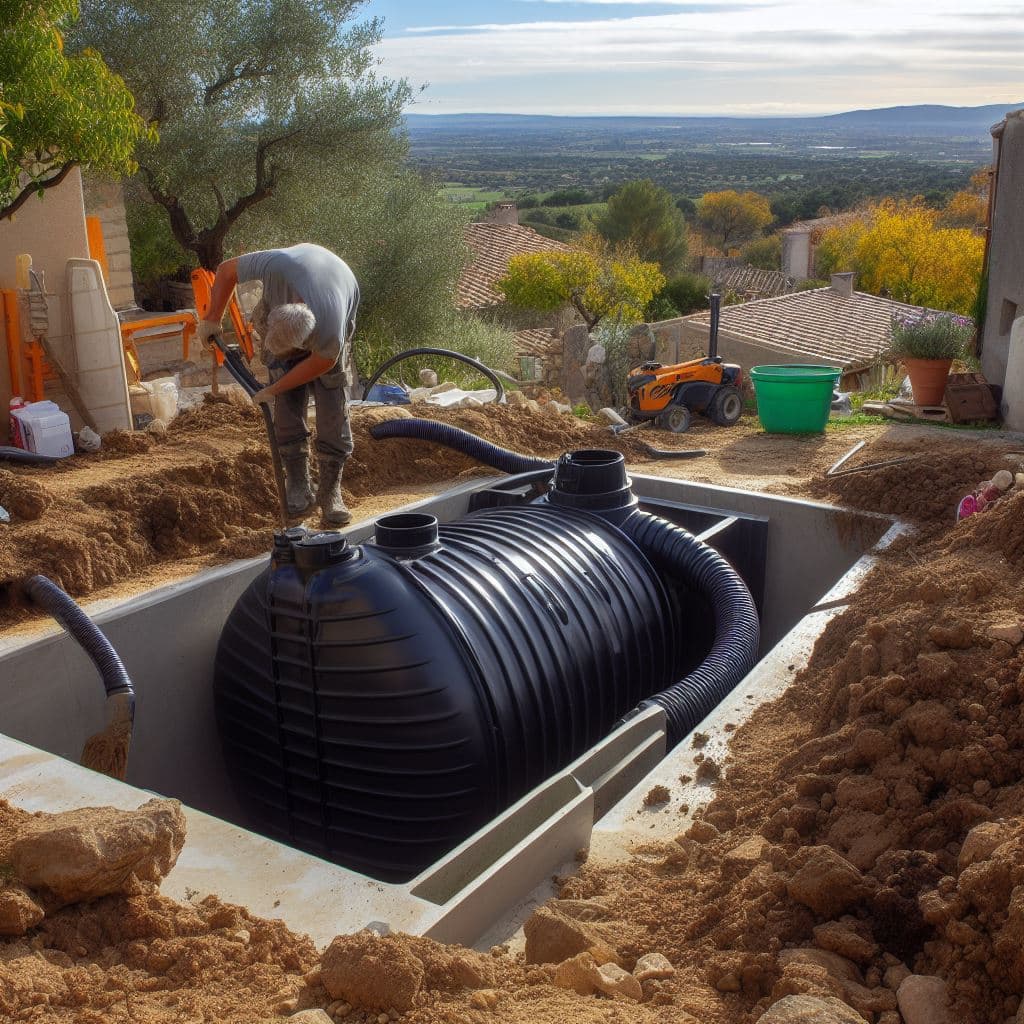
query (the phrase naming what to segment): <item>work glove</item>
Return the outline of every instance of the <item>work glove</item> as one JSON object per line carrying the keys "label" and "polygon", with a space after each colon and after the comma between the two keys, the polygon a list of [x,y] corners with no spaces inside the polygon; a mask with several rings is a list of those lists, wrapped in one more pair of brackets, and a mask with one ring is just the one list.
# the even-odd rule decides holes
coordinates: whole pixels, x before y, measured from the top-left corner
{"label": "work glove", "polygon": [[200,320],[196,329],[196,336],[199,342],[209,351],[213,351],[215,347],[210,339],[215,335],[220,335],[223,330],[221,323],[207,320]]}
{"label": "work glove", "polygon": [[275,397],[270,391],[269,386],[254,393],[251,397],[251,399],[254,405],[263,404],[269,404],[273,402]]}

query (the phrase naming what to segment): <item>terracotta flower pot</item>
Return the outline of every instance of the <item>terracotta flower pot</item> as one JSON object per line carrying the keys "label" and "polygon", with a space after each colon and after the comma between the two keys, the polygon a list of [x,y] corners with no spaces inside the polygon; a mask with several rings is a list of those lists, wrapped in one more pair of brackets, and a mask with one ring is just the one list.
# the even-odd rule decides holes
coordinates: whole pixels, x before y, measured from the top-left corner
{"label": "terracotta flower pot", "polygon": [[902,362],[909,376],[915,404],[919,406],[937,406],[942,404],[949,370],[952,363],[952,359],[927,359],[903,357]]}

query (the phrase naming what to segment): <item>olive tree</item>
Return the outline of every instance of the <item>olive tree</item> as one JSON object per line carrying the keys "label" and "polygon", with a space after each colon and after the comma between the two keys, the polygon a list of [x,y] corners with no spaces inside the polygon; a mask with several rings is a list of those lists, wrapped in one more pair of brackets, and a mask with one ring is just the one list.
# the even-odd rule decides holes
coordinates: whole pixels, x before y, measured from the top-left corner
{"label": "olive tree", "polygon": [[271,197],[289,194],[302,201],[296,190],[304,175],[320,170],[335,183],[367,166],[400,159],[406,145],[399,129],[401,112],[411,93],[406,83],[378,76],[372,49],[382,34],[379,20],[354,22],[361,0],[81,0],[82,16],[71,37],[75,47],[98,47],[134,92],[140,113],[159,130],[159,139],[139,148],[140,178],[150,198],[164,210],[177,243],[210,270],[224,259],[233,230]]}

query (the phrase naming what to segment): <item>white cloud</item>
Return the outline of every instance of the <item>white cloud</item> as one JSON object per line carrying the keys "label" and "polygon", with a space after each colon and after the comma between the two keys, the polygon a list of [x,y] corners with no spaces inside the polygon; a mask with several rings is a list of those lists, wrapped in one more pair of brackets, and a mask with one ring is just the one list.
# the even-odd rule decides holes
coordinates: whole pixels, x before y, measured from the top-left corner
{"label": "white cloud", "polygon": [[[969,105],[1020,97],[1019,54],[1024,45],[1018,0],[989,0],[983,16],[966,8],[960,0],[912,0],[904,5],[870,0],[857,6],[832,0],[755,0],[740,11],[713,10],[713,3],[662,2],[662,6],[688,9],[625,17],[597,17],[595,11],[571,20],[424,26],[384,39],[379,49],[386,73],[429,84],[428,97],[450,110],[555,111],[717,113],[748,113],[752,106],[778,113],[823,112],[860,106],[923,102],[944,102]],[[604,76],[602,94],[594,95],[594,75]],[[565,0],[524,0],[536,4],[569,3]],[[612,0],[586,0],[586,5],[600,6]]]}

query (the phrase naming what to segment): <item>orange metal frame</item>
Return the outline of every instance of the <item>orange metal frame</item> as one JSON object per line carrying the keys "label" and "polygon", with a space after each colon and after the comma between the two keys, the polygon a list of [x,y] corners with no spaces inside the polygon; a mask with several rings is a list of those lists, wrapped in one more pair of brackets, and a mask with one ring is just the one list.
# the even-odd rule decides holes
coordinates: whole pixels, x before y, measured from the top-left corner
{"label": "orange metal frame", "polygon": [[[22,340],[18,292],[4,289],[0,294],[12,394],[19,394],[31,401],[43,400],[45,382],[55,377],[37,340]],[[188,361],[191,343],[197,324],[196,315],[190,312],[177,312],[121,323],[120,328],[122,343],[129,361],[137,375],[140,365],[137,344],[146,340],[135,336],[140,332],[158,327],[172,328],[165,333],[182,332],[182,359]],[[246,356],[252,360],[254,352],[253,334],[233,293],[228,308],[235,333]],[[200,268],[192,272],[192,284],[197,308],[201,316],[208,309],[214,276],[211,272]],[[218,352],[218,363],[222,362],[222,355]]]}
{"label": "orange metal frame", "polygon": [[[246,357],[250,360],[254,357],[253,333],[243,314],[235,293],[233,291],[227,308],[235,334]],[[200,316],[204,317],[209,306],[215,274],[203,268],[196,268],[191,275],[191,282],[197,310]],[[218,350],[217,355],[218,363],[222,363],[223,356]],[[188,359],[188,349],[186,341],[184,358]]]}

